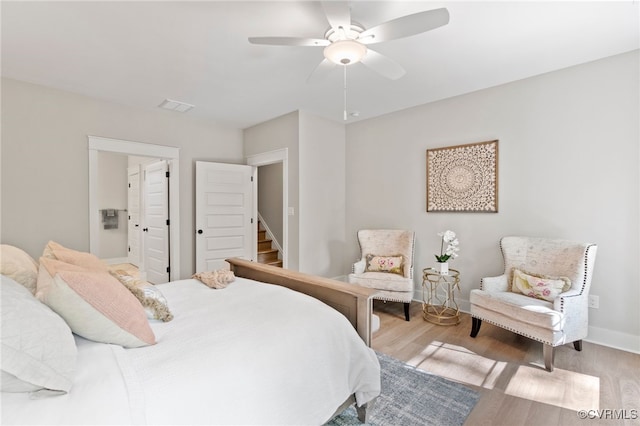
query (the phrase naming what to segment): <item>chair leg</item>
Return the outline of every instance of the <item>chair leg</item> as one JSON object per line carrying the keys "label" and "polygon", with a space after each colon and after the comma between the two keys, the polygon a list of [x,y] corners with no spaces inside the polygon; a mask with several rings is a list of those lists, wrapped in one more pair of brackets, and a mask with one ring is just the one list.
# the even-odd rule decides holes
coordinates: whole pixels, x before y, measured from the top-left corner
{"label": "chair leg", "polygon": [[404,303],[404,312],[406,321],[410,321],[410,316],[409,312],[410,308],[410,303]]}
{"label": "chair leg", "polygon": [[482,321],[480,319],[473,317],[472,318],[472,328],[470,336],[474,339],[477,335],[480,329]]}
{"label": "chair leg", "polygon": [[554,366],[553,368],[554,354],[554,347],[550,345],[544,344],[543,347],[543,356],[546,370],[547,370],[552,373]]}
{"label": "chair leg", "polygon": [[578,341],[574,341],[573,344],[576,351],[582,351],[582,340],[576,340]]}

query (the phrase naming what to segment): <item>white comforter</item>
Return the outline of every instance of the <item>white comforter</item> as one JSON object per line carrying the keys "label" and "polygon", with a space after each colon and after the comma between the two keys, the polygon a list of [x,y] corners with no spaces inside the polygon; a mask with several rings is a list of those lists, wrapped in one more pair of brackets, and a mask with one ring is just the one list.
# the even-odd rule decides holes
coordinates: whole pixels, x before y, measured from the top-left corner
{"label": "white comforter", "polygon": [[380,393],[379,364],[374,352],[366,347],[346,318],[331,308],[311,297],[280,287],[238,278],[228,288],[214,291],[195,280],[184,280],[158,286],[169,302],[174,319],[169,323],[151,322],[157,341],[157,345],[135,349],[124,349],[118,346],[95,343],[78,337],[78,367],[73,387],[67,395],[32,400],[28,394],[2,394],[2,424],[323,424],[349,395],[355,394],[359,405],[369,401]]}

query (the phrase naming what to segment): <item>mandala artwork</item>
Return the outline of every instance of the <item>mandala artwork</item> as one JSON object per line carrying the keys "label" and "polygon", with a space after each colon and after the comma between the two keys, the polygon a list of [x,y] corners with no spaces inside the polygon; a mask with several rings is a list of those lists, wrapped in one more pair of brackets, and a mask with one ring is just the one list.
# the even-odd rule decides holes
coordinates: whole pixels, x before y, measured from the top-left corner
{"label": "mandala artwork", "polygon": [[427,150],[427,212],[498,212],[497,183],[498,140],[493,141]]}

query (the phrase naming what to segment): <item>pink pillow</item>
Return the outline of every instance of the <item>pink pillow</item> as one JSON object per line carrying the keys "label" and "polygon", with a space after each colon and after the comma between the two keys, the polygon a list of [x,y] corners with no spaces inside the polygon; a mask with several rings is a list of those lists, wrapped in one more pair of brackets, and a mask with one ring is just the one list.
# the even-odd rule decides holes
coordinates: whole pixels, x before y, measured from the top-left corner
{"label": "pink pillow", "polygon": [[91,270],[75,265],[68,264],[61,261],[41,257],[38,277],[36,297],[65,319],[73,332],[90,340],[120,345],[126,347],[140,347],[156,343],[154,334],[149,325],[144,309],[140,303],[120,282],[105,271]]}
{"label": "pink pillow", "polygon": [[96,256],[90,253],[73,250],[65,247],[53,241],[49,241],[44,250],[43,255],[45,258],[56,259],[69,264],[80,266],[86,269],[101,271],[108,271],[108,266]]}

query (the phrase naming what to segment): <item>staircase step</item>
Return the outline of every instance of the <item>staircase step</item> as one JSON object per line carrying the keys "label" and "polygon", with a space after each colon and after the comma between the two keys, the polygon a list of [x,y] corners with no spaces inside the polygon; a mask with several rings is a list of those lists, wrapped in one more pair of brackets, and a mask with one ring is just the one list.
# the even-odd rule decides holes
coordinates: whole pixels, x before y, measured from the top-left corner
{"label": "staircase step", "polygon": [[258,237],[257,245],[258,253],[258,257],[257,261],[260,263],[267,264],[273,266],[282,268],[283,264],[281,259],[278,258],[279,253],[277,249],[272,248],[272,240],[268,238],[266,234],[266,230],[262,229],[260,222],[258,220],[257,227]]}
{"label": "staircase step", "polygon": [[267,250],[271,249],[272,247],[272,240],[268,239],[261,239],[263,240],[258,240],[258,251]]}
{"label": "staircase step", "polygon": [[283,263],[282,260],[277,260],[277,261],[266,263],[269,265],[282,268],[283,267]]}
{"label": "staircase step", "polygon": [[271,240],[259,240],[258,243],[258,251],[266,250],[270,250],[272,248],[271,245]]}
{"label": "staircase step", "polygon": [[276,249],[270,249],[268,250],[264,250],[258,251],[258,262],[263,263],[267,263],[278,260],[278,250]]}

